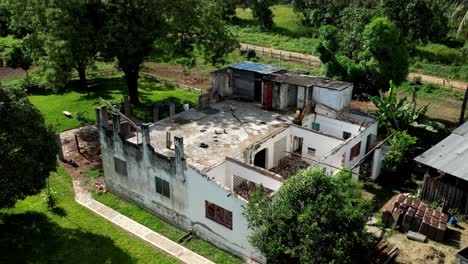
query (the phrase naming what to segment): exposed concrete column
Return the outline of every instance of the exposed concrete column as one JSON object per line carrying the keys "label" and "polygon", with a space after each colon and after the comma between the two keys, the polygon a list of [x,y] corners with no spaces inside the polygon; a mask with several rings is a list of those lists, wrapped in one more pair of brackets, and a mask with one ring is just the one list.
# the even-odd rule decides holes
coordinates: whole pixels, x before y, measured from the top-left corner
{"label": "exposed concrete column", "polygon": [[102,111],[101,107],[97,107],[96,110],[96,123],[98,130],[100,130],[101,124],[102,123],[101,118],[102,116],[101,111]]}
{"label": "exposed concrete column", "polygon": [[176,178],[181,181],[185,183],[185,176],[184,172],[186,168],[186,161],[184,155],[183,137],[174,137],[175,155],[175,156]]}
{"label": "exposed concrete column", "polygon": [[113,131],[114,139],[116,139],[119,134],[120,130],[120,116],[118,114],[114,113],[112,114],[113,120],[112,124],[113,126]]}
{"label": "exposed concrete column", "polygon": [[150,167],[151,162],[150,157],[150,138],[150,124],[146,123],[145,124],[141,124],[140,127],[142,135],[143,158],[144,163],[144,167]]}
{"label": "exposed concrete column", "polygon": [[160,111],[159,107],[160,108],[158,104],[155,104],[153,107],[153,121],[155,122],[159,121],[159,109]]}
{"label": "exposed concrete column", "polygon": [[57,153],[59,160],[63,161],[65,160],[63,151],[62,144],[61,140],[60,135],[58,132],[57,134],[55,134],[56,143],[58,148],[58,153]]}
{"label": "exposed concrete column", "polygon": [[151,124],[145,123],[143,124],[140,125],[140,126],[142,134],[142,142],[145,144],[150,144],[150,141],[149,128]]}
{"label": "exposed concrete column", "polygon": [[107,108],[105,106],[101,106],[100,108],[99,106],[100,112],[100,116],[99,121],[100,119],[100,126],[103,127],[108,128],[109,126],[108,121],[108,117]]}
{"label": "exposed concrete column", "polygon": [[170,116],[174,116],[176,113],[175,108],[175,104],[172,102],[169,103]]}
{"label": "exposed concrete column", "polygon": [[171,148],[171,143],[172,145],[171,138],[171,134],[168,130],[166,133],[166,148],[169,149]]}
{"label": "exposed concrete column", "polygon": [[131,107],[130,100],[129,96],[124,96],[124,111],[126,116],[130,116],[131,114]]}

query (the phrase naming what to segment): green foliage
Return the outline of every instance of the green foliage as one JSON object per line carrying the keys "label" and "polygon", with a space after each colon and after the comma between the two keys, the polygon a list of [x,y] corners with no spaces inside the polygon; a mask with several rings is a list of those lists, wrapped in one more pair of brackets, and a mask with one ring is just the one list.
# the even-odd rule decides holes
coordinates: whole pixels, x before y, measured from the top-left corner
{"label": "green foliage", "polygon": [[401,31],[403,37],[412,42],[419,41],[427,42],[428,40],[435,41],[439,41],[444,39],[448,31],[448,19],[445,14],[447,4],[439,0],[432,0],[428,1],[424,0],[386,0],[380,2],[380,9],[383,15],[389,17]]}
{"label": "green foliage", "polygon": [[429,75],[441,77],[450,80],[455,80],[468,81],[468,65],[462,65],[458,66],[454,65],[450,65],[431,63],[425,62],[420,60],[412,63],[410,67],[410,71],[421,72]]}
{"label": "green foliage", "polygon": [[342,173],[337,176],[326,175],[321,168],[309,168],[289,178],[273,197],[263,194],[263,187],[251,195],[252,199],[245,209],[244,213],[250,228],[255,231],[250,238],[250,242],[266,256],[269,262],[276,263],[327,263],[339,260],[340,263],[347,263],[360,260],[365,261],[367,251],[362,243],[365,236],[363,229],[366,221],[366,216],[370,208],[369,203],[361,198],[361,193],[356,183],[351,178],[349,173]]}
{"label": "green foliage", "polygon": [[100,169],[91,168],[87,168],[86,170],[85,168],[84,175],[85,175],[91,178],[98,178],[103,176],[103,171]]}
{"label": "green foliage", "polygon": [[411,169],[412,160],[415,156],[415,146],[417,142],[417,138],[409,134],[405,131],[397,131],[392,131],[392,136],[389,141],[390,149],[385,156],[384,161],[383,174],[389,176],[393,177],[395,179],[403,179],[410,175]]}
{"label": "green foliage", "polygon": [[29,196],[24,201],[18,201],[14,208],[0,210],[0,252],[0,263],[134,263],[159,263],[163,264],[180,263],[174,258],[159,250],[142,240],[128,233],[112,223],[79,204],[75,201],[71,177],[60,165],[55,173],[49,176],[51,189],[56,190],[59,197],[55,210],[49,210],[42,199],[42,195]]}
{"label": "green foliage", "polygon": [[415,55],[430,62],[441,63],[451,65],[462,65],[468,62],[467,56],[460,51],[460,50],[452,48],[445,46],[447,45],[430,43],[424,46],[417,46],[415,51]]}
{"label": "green foliage", "polygon": [[408,59],[408,54],[405,46],[395,25],[387,18],[377,18],[365,27],[363,34],[363,49],[359,54],[360,63],[364,68],[367,74],[367,79],[375,89],[387,90],[389,81],[393,80],[397,85],[407,78],[409,64]]}
{"label": "green foliage", "polygon": [[26,55],[23,49],[20,45],[15,45],[10,48],[9,48],[3,53],[3,57],[5,65],[12,68],[20,68],[26,71],[30,68],[32,64],[32,60]]}
{"label": "green foliage", "polygon": [[46,178],[49,176],[50,171],[54,170],[56,166],[56,153],[55,134],[44,123],[44,119],[38,110],[31,104],[22,90],[12,87],[10,88],[0,87],[0,119],[3,123],[0,127],[0,190],[0,208],[13,206],[17,200],[23,199],[27,196],[37,194],[45,185]]}
{"label": "green foliage", "polygon": [[249,0],[248,3],[252,11],[253,18],[256,20],[262,29],[271,29],[273,26],[273,13],[270,8],[272,4],[273,0]]}

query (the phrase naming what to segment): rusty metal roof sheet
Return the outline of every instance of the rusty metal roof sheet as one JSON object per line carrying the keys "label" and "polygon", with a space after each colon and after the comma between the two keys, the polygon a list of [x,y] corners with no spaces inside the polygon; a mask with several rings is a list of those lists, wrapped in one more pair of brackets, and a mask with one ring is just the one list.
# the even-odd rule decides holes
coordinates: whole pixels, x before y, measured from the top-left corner
{"label": "rusty metal roof sheet", "polygon": [[415,158],[415,161],[443,172],[468,181],[468,121],[461,126],[454,130],[452,134],[427,151]]}

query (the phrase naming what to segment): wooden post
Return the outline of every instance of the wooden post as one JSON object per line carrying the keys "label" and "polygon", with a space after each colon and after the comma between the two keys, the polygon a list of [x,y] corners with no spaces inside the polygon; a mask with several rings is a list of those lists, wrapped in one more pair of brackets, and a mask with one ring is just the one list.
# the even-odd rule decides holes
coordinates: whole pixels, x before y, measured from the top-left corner
{"label": "wooden post", "polygon": [[465,114],[468,98],[468,84],[465,91],[465,93],[464,98],[461,109],[460,117],[459,121],[459,125],[462,125],[464,122]]}
{"label": "wooden post", "polygon": [[82,154],[80,148],[78,138],[78,137],[75,133],[74,138],[75,136],[75,141],[77,148],[79,154]]}
{"label": "wooden post", "polygon": [[56,143],[58,148],[58,153],[57,153],[59,160],[63,161],[65,160],[62,146],[60,135],[58,132],[57,134],[55,134]]}

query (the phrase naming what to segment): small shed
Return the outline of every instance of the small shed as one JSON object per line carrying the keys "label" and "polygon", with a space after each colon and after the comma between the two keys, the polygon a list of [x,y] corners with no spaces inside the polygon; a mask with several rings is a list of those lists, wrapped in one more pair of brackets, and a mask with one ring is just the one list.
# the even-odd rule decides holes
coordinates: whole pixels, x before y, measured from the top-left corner
{"label": "small shed", "polygon": [[284,72],[285,69],[265,64],[262,64],[249,61],[245,61],[239,63],[233,64],[223,69],[214,72],[213,87],[223,96],[232,96],[254,101],[262,102],[263,77],[268,74]]}
{"label": "small shed", "polygon": [[424,199],[430,202],[439,202],[443,204],[444,209],[455,208],[459,209],[463,213],[468,214],[468,121],[453,131],[449,136],[427,151],[415,158],[415,161],[423,165],[427,168],[420,196]]}

